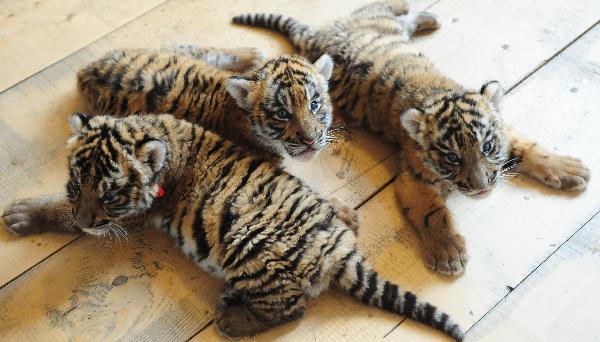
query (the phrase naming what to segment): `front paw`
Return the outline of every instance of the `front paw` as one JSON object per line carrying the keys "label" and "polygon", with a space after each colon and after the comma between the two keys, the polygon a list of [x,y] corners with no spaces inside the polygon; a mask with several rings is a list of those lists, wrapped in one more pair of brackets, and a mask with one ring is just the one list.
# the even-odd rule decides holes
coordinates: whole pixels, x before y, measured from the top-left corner
{"label": "front paw", "polygon": [[567,191],[581,191],[585,189],[589,180],[591,175],[590,171],[580,160],[576,158],[547,153],[549,154],[540,154],[533,157],[525,165],[529,170],[530,175],[536,178],[548,186],[557,189]]}
{"label": "front paw", "polygon": [[447,275],[461,275],[465,270],[468,259],[464,238],[459,233],[444,233],[442,234],[430,234],[423,237],[423,255],[426,266],[435,271]]}
{"label": "front paw", "polygon": [[14,234],[21,235],[33,234],[34,233],[39,233],[41,230],[39,219],[39,215],[40,207],[36,200],[28,199],[18,201],[12,204],[6,209],[2,215],[2,218],[8,231]]}

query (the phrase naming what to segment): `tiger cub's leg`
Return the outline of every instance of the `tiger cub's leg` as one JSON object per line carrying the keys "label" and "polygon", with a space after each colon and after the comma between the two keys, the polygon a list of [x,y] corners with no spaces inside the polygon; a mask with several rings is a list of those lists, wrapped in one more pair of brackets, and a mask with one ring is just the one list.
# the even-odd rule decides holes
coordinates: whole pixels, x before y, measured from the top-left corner
{"label": "tiger cub's leg", "polygon": [[409,5],[407,1],[403,0],[391,0],[385,1],[374,2],[361,7],[356,10],[352,12],[351,16],[368,16],[391,13],[395,15],[403,15],[408,13],[409,9]]}
{"label": "tiger cub's leg", "polygon": [[394,184],[397,199],[406,218],[415,229],[422,239],[422,248],[425,264],[434,271],[449,275],[458,275],[464,271],[468,258],[464,238],[455,230],[448,210],[445,205],[445,201],[439,189],[433,184],[417,179],[405,170],[399,175]]}
{"label": "tiger cub's leg", "polygon": [[519,171],[520,171],[536,179],[550,187],[566,191],[581,191],[585,189],[590,178],[591,174],[589,169],[578,159],[568,156],[563,156],[555,154],[534,142],[518,135],[511,130],[509,131],[510,139],[511,155],[520,160]]}
{"label": "tiger cub's leg", "polygon": [[257,65],[265,59],[265,55],[260,49],[254,48],[203,48],[192,45],[183,45],[175,47],[171,52],[184,55],[201,60],[218,68],[232,71],[241,72],[245,71]]}
{"label": "tiger cub's leg", "polygon": [[352,208],[345,205],[336,198],[332,197],[329,201],[335,207],[336,211],[336,217],[339,219],[349,228],[356,234],[358,234],[359,225],[359,221],[357,212]]}
{"label": "tiger cub's leg", "polygon": [[[224,335],[230,338],[236,338],[254,335],[274,326],[298,319],[303,315],[306,307],[306,299],[304,293],[299,287],[287,284],[276,284],[273,289],[256,288],[242,293],[233,289],[232,285],[227,285],[223,290],[221,296],[221,302],[216,312],[215,323],[219,331]],[[288,280],[280,280],[283,282]]]}
{"label": "tiger cub's leg", "polygon": [[408,39],[413,35],[418,32],[429,30],[435,30],[441,27],[441,24],[437,15],[427,12],[418,12],[418,13],[399,16],[396,17],[396,19],[401,25],[401,34]]}
{"label": "tiger cub's leg", "polygon": [[2,217],[7,229],[12,233],[22,235],[39,233],[47,231],[64,232],[77,232],[77,227],[72,212],[71,206],[65,194],[56,194],[21,200],[13,203],[3,212]]}

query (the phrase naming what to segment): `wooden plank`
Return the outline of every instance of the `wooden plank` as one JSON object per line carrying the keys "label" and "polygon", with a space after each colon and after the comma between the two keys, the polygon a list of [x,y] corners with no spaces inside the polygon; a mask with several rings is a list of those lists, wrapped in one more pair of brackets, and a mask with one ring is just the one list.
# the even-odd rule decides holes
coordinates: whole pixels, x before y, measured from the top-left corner
{"label": "wooden plank", "polygon": [[417,45],[426,53],[445,74],[467,86],[479,89],[484,81],[492,79],[499,80],[508,89],[553,56],[556,52],[598,21],[600,17],[600,7],[597,1],[587,0],[573,2],[557,0],[504,1],[484,0],[479,1],[463,0],[443,0],[431,6],[430,10],[440,16],[442,27],[439,32],[419,41]]}
{"label": "wooden plank", "polygon": [[[17,313],[8,309],[0,321],[13,323],[0,330],[6,337],[21,338],[21,331],[27,330],[30,337],[57,334],[57,338],[96,337],[125,338],[140,334],[147,338],[161,338],[170,333],[177,337],[190,336],[210,322],[210,313],[216,301],[215,290],[219,284],[193,267],[186,269],[184,258],[174,256],[171,263],[175,268],[164,275],[163,281],[157,281],[152,278],[137,278],[139,282],[129,281],[123,285],[110,287],[111,302],[96,300],[92,290],[88,296],[93,299],[88,301],[94,309],[70,305],[72,291],[86,290],[86,282],[110,284],[120,275],[137,275],[135,259],[128,253],[135,244],[132,236],[129,245],[117,250],[111,259],[112,248],[94,248],[96,240],[85,238],[75,242],[0,290],[0,302],[4,307],[21,308],[29,313]],[[44,132],[57,127],[57,132],[44,137],[36,137],[46,144],[36,157],[65,164],[59,142],[67,136],[63,113],[79,106],[74,91],[74,80],[65,77],[74,75],[74,69],[112,47],[127,43],[156,46],[180,36],[180,19],[191,26],[182,35],[199,37],[205,22],[199,22],[197,13],[206,13],[206,21],[216,32],[226,26],[218,26],[219,15],[211,16],[210,6],[203,12],[198,12],[202,4],[177,3],[166,5],[131,24],[120,33],[113,34],[57,66],[52,67],[35,77],[37,82],[27,82],[33,91],[22,88],[11,93],[12,103],[0,96],[0,109],[16,111],[10,119],[4,122],[7,132],[16,132],[13,136],[33,145],[27,124],[31,124]],[[361,233],[361,243],[375,264],[385,276],[423,294],[425,298],[440,304],[462,323],[468,323],[470,301],[464,304],[459,296],[453,297],[454,302],[448,302],[448,293],[455,293],[457,284],[475,284],[460,294],[469,298],[471,292],[476,300],[484,299],[484,305],[497,298],[497,294],[486,287],[478,292],[473,290],[481,278],[493,279],[497,270],[484,263],[479,266],[473,261],[466,276],[451,282],[446,278],[427,272],[420,259],[419,243],[402,220],[396,208],[392,191],[388,188],[360,209],[364,229]],[[299,322],[270,331],[265,337],[305,338],[314,334],[323,339],[334,338],[356,339],[380,338],[391,330],[399,321],[398,317],[355,302],[336,292],[311,302],[307,317]],[[461,199],[453,202],[453,210],[461,209],[467,219],[458,222],[470,241],[481,236],[473,234],[482,222],[490,222],[490,203],[494,203],[496,209],[507,212],[514,209],[513,205],[522,205],[515,198],[539,199],[528,189],[505,186],[484,202],[474,202]],[[17,190],[15,179],[21,177],[18,181],[37,180],[37,184],[57,190],[61,189],[48,174],[64,175],[64,170],[57,164],[40,171],[34,171],[27,175],[17,175],[18,170],[12,172],[12,182],[0,180],[8,192],[22,191],[21,195],[26,195],[37,189],[35,184],[28,189]],[[249,31],[238,31],[227,37],[228,30],[217,36],[199,38],[207,40],[199,43],[217,43],[222,46],[239,46],[239,41],[251,43]],[[54,313],[81,318],[70,320],[66,328],[54,328],[49,317]],[[160,260],[161,249],[138,248],[138,257],[150,261]],[[59,274],[78,275],[74,282],[65,281],[56,287],[45,279]],[[494,245],[494,240],[485,238],[484,243],[471,250],[472,255],[485,255]],[[554,204],[546,209],[555,210],[571,203],[569,197],[549,197]],[[227,9],[231,14],[266,7],[244,2],[241,8]],[[166,33],[160,31],[151,37],[147,37],[148,27],[172,27],[178,27]],[[53,294],[29,299],[22,296],[26,289]],[[153,297],[135,297],[135,288],[152,288]],[[174,279],[182,281],[174,285],[174,291],[183,291],[178,295],[160,291]],[[94,336],[85,332],[87,317],[95,324],[95,331],[104,331]],[[160,238],[156,232],[134,237],[152,241]],[[426,337],[434,334],[429,328],[410,330]],[[19,170],[32,170],[45,165],[41,161],[36,164],[32,162]],[[35,149],[31,148],[13,154],[11,158],[30,155]],[[578,203],[583,198],[593,203],[589,190],[583,197],[572,200]],[[320,13],[315,3],[307,2],[312,8],[308,14]],[[211,328],[203,331],[197,339],[208,336],[215,331]],[[363,168],[372,177],[377,165]],[[4,204],[15,195],[7,193],[1,199]],[[190,293],[203,298],[195,302],[187,297]],[[91,278],[89,269],[98,269],[96,278]],[[17,257],[28,258],[27,251],[23,249]],[[120,319],[118,315],[121,311],[133,314]],[[575,214],[583,216],[585,207],[581,206]],[[95,251],[94,260],[84,258],[90,256],[90,250]],[[504,290],[504,284],[489,283]],[[191,300],[191,308],[180,308]],[[489,27],[488,35],[492,36],[495,28]],[[471,51],[455,51],[469,56]],[[346,179],[354,182],[357,178],[351,175]],[[26,107],[22,112],[16,104]],[[587,121],[583,127],[596,123]],[[4,266],[4,270],[12,271],[11,267]],[[7,165],[1,158],[0,166]],[[520,212],[520,218],[529,217]],[[102,260],[111,260],[110,266]],[[114,326],[106,322],[118,322]],[[498,238],[499,229],[493,237]],[[537,206],[547,202],[536,202]],[[51,296],[59,297],[55,302]],[[29,97],[37,100],[28,102]],[[195,293],[196,286],[202,287]],[[57,143],[48,145],[54,139]],[[513,19],[529,20],[521,17]],[[170,315],[177,319],[169,320]],[[562,47],[557,43],[555,49]],[[384,157],[386,163],[391,159]],[[498,248],[509,248],[504,245]],[[195,22],[200,28],[194,27]]]}
{"label": "wooden plank", "polygon": [[[231,27],[230,18],[238,11],[249,11],[260,6],[261,0],[248,1],[225,8],[216,0],[208,2],[173,1],[158,7],[132,23],[112,33],[26,81],[0,94],[0,133],[3,138],[0,143],[0,209],[4,208],[14,199],[61,191],[66,180],[65,155],[64,143],[70,134],[65,120],[70,113],[84,109],[85,105],[77,93],[75,75],[79,68],[112,49],[124,46],[144,46],[157,47],[175,44],[174,37],[181,43],[197,43],[204,46],[239,46],[240,40],[249,46],[261,46],[260,38],[246,37],[250,30],[226,30]],[[357,190],[357,184],[371,184],[372,191],[379,189],[384,181],[381,177],[363,181],[360,176],[393,154],[393,148],[359,129],[350,135],[352,140],[320,155],[318,159],[309,162],[293,162],[288,167],[293,173],[301,175],[311,185],[326,195],[342,188],[351,181]],[[0,287],[70,241],[74,238],[49,234],[21,239],[11,236],[3,228],[0,232]],[[360,188],[360,192],[350,193],[358,204],[373,193]],[[283,10],[289,3],[283,0],[272,2],[266,10]],[[327,11],[319,11],[320,5],[314,5],[315,10],[320,13],[324,22]],[[272,54],[280,54],[286,47],[279,46]],[[198,20],[198,13],[203,13],[204,20]]]}
{"label": "wooden plank", "polygon": [[530,276],[513,291],[479,322],[474,326],[469,334],[473,341],[570,341],[590,342],[600,340],[600,318],[597,313],[597,305],[600,301],[600,292],[597,287],[600,282],[600,216],[596,216],[562,246]]}
{"label": "wooden plank", "polygon": [[162,3],[165,0],[134,1],[52,0],[48,1],[28,0],[4,0],[0,9],[0,63],[4,66],[0,71],[0,92],[41,70],[133,19]]}
{"label": "wooden plank", "polygon": [[0,338],[4,341],[27,341],[40,339],[42,335],[51,340],[115,340],[126,335],[131,339],[184,340],[191,330],[197,329],[210,318],[210,311],[206,308],[217,299],[218,281],[202,274],[198,268],[175,248],[170,238],[156,231],[130,234],[128,241],[121,244],[115,241],[109,244],[104,240],[82,237],[68,247],[77,259],[68,259],[56,254],[30,271],[27,277],[22,277],[3,288],[0,297]]}
{"label": "wooden plank", "polygon": [[[501,184],[486,200],[475,200],[457,194],[450,198],[449,205],[459,229],[466,237],[471,257],[466,273],[456,279],[429,272],[422,263],[420,252],[420,242],[402,217],[396,205],[392,187],[387,187],[359,209],[361,224],[359,239],[369,259],[381,273],[448,312],[466,329],[471,326],[542,262],[565,240],[600,209],[600,183],[592,180],[587,191],[578,196],[547,190],[534,181],[525,178],[511,183]],[[505,99],[504,115],[509,122],[532,137],[544,142],[558,152],[582,157],[592,170],[600,169],[600,155],[594,152],[600,148],[600,137],[596,135],[595,127],[600,127],[600,117],[592,114],[600,110],[600,103],[594,100],[600,90],[600,84],[593,81],[600,72],[597,53],[600,49],[600,27],[596,27],[564,52],[519,86]],[[283,326],[261,335],[259,339],[270,340],[303,341],[307,339],[364,341],[384,338],[396,341],[442,341],[448,339],[437,332],[412,321],[401,322],[400,318],[356,302],[338,293],[330,293],[311,301],[305,317],[299,322]],[[215,341],[222,340],[212,325],[201,331],[192,341]],[[587,316],[580,318],[585,321],[595,317]]]}

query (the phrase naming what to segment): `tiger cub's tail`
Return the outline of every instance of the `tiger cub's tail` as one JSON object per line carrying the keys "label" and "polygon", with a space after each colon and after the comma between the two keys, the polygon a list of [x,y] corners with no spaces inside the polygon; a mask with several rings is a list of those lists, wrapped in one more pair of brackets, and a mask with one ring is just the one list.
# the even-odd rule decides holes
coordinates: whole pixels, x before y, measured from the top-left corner
{"label": "tiger cub's tail", "polygon": [[335,280],[340,287],[346,290],[349,294],[367,304],[379,307],[392,312],[404,315],[442,331],[457,341],[463,341],[464,334],[458,324],[449,318],[447,314],[442,312],[429,303],[421,301],[411,292],[402,290],[399,286],[384,279],[375,271],[357,249],[345,258],[344,262],[335,276]]}
{"label": "tiger cub's tail", "polygon": [[304,39],[304,35],[308,33],[309,27],[295,19],[283,15],[258,13],[256,14],[246,14],[233,17],[233,23],[272,29],[285,35],[293,43],[296,48],[300,48],[301,43]]}

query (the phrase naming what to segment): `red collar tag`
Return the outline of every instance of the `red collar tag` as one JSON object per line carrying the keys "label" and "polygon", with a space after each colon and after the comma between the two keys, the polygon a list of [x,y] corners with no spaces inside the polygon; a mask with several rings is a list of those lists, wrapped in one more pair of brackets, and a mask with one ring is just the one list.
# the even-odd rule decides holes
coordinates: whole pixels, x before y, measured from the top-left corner
{"label": "red collar tag", "polygon": [[157,198],[159,198],[164,196],[165,192],[165,191],[161,185],[159,183],[157,192],[156,197]]}

